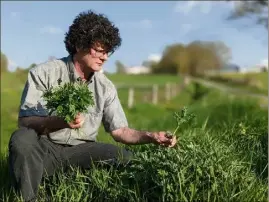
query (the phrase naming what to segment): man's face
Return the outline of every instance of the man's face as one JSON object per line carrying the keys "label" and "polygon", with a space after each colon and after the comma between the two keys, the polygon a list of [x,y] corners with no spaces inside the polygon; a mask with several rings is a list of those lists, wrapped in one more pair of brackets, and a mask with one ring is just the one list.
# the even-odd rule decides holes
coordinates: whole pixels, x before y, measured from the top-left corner
{"label": "man's face", "polygon": [[84,54],[81,54],[81,61],[85,67],[89,68],[90,70],[94,72],[99,71],[101,70],[104,63],[108,58],[109,57],[109,53],[107,53],[105,49],[98,43],[97,43],[87,51],[84,51]]}

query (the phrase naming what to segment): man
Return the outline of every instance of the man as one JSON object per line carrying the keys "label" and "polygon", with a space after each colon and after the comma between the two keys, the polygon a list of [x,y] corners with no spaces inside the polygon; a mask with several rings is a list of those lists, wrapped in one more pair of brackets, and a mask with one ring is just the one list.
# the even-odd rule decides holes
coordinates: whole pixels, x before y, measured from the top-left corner
{"label": "man", "polygon": [[[173,147],[176,143],[176,139],[167,137],[165,132],[152,132],[140,131],[129,128],[125,115],[119,100],[115,86],[100,71],[104,63],[108,58],[121,44],[121,40],[118,29],[103,15],[88,11],[79,14],[74,20],[67,33],[64,40],[69,56],[61,59],[57,59],[38,65],[29,71],[28,78],[22,96],[19,114],[19,129],[12,134],[9,145],[9,159],[12,177],[15,189],[21,193],[25,201],[34,200],[37,195],[39,185],[44,174],[51,175],[59,168],[66,168],[71,165],[74,166],[79,166],[86,169],[90,167],[91,162],[103,161],[112,162],[122,161],[124,163],[128,162],[131,157],[131,153],[123,148],[116,147],[115,145],[96,142],[96,138],[99,126],[103,123],[105,130],[112,135],[115,141],[126,144],[140,144],[153,143],[162,145],[168,147]],[[63,119],[53,115],[49,116],[42,99],[42,95],[45,90],[52,86],[58,85],[58,81],[67,82],[71,82],[79,79],[85,80],[89,82],[89,89],[93,92],[95,105],[89,108],[88,114],[82,115],[78,114],[75,120],[67,124]],[[83,132],[83,136],[75,129],[80,128]]]}

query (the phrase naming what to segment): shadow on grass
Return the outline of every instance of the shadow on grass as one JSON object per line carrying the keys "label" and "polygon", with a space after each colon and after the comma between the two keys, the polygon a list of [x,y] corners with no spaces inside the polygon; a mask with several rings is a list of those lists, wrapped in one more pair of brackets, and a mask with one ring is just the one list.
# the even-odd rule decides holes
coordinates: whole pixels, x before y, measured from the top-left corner
{"label": "shadow on grass", "polygon": [[200,84],[196,82],[192,85],[194,85],[194,90],[192,94],[192,103],[202,99],[203,98],[210,92],[209,88],[207,88]]}
{"label": "shadow on grass", "polygon": [[8,156],[5,154],[1,154],[0,159],[0,196],[0,201],[11,202],[17,201],[15,193],[11,185],[11,180],[9,172],[8,160]]}

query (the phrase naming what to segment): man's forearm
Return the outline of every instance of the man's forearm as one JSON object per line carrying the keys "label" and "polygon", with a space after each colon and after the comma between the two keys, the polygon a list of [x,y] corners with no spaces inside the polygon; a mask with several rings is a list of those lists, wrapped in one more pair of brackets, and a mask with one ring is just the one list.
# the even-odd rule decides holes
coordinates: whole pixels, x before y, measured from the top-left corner
{"label": "man's forearm", "polygon": [[128,127],[124,127],[116,130],[112,132],[112,135],[115,141],[120,142],[126,144],[142,144],[153,143],[152,133],[151,133],[147,131],[141,131],[129,128]]}
{"label": "man's forearm", "polygon": [[47,134],[64,128],[68,128],[69,127],[67,123],[61,118],[54,116],[41,117],[37,116],[32,116],[28,117],[23,117],[19,118],[19,126],[31,128],[35,130],[39,134]]}

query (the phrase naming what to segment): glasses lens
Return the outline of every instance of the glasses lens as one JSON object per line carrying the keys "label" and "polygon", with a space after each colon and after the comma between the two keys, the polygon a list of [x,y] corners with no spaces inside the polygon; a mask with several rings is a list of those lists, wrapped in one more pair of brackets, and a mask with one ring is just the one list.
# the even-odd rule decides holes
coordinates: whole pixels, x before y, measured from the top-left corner
{"label": "glasses lens", "polygon": [[96,57],[102,57],[103,55],[103,53],[99,51],[96,51],[96,55],[95,53]]}

